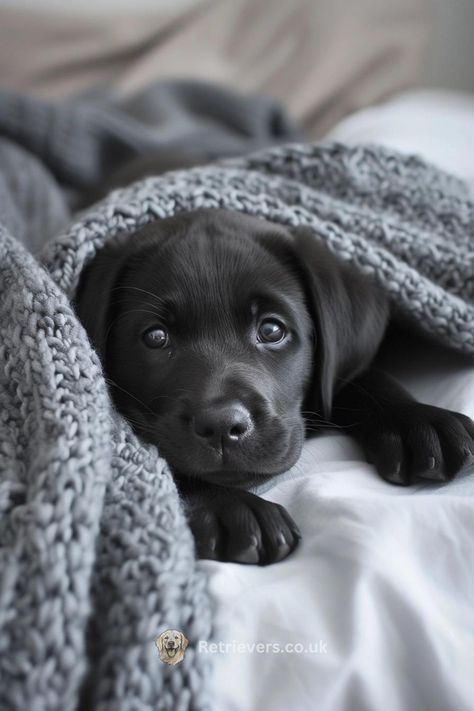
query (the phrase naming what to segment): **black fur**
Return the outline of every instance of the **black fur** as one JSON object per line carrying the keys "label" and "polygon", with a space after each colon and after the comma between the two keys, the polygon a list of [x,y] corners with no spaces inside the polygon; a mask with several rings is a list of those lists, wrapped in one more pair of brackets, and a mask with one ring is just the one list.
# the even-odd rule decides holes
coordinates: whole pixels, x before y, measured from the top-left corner
{"label": "black fur", "polygon": [[[474,426],[470,418],[416,402],[395,382],[372,366],[389,321],[389,307],[385,295],[366,279],[338,261],[304,229],[293,230],[242,214],[218,209],[185,213],[150,225],[102,250],[83,272],[77,295],[77,311],[101,358],[116,405],[143,439],[156,443],[171,466],[184,499],[200,557],[264,564],[283,559],[296,547],[300,535],[286,510],[249,492],[248,488],[290,468],[299,458],[304,438],[328,422],[344,427],[359,440],[383,477],[392,483],[407,484],[415,480],[448,480],[473,457]],[[142,335],[157,326],[165,348],[149,348]],[[266,319],[265,329],[287,335],[278,343],[261,342],[260,325]]]}

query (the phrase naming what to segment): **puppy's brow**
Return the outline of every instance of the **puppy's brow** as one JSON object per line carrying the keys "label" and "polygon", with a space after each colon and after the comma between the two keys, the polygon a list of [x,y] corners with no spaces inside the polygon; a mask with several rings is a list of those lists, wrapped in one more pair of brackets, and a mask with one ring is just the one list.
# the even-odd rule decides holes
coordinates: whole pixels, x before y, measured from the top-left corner
{"label": "puppy's brow", "polygon": [[123,286],[112,287],[111,291],[122,290],[133,290],[142,292],[156,299],[158,301],[163,303],[164,299],[156,294],[153,293],[149,291],[138,287],[121,285]]}
{"label": "puppy's brow", "polygon": [[251,303],[252,314],[255,315],[262,306],[266,308],[270,305],[274,309],[290,316],[296,316],[300,310],[298,308],[299,304],[295,304],[294,298],[287,298],[283,293],[260,292],[254,296]]}

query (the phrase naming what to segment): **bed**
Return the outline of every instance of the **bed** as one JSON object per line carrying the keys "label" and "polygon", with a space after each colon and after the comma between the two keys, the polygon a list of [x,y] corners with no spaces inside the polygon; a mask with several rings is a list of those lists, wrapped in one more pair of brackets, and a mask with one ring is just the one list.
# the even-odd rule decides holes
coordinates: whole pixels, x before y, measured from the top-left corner
{"label": "bed", "polygon": [[[428,709],[434,711],[471,709],[474,690],[472,663],[474,656],[474,569],[472,565],[474,470],[466,471],[448,486],[422,485],[409,488],[391,487],[379,479],[356,444],[348,437],[332,431],[307,442],[300,462],[265,491],[262,496],[285,505],[302,529],[303,540],[298,550],[285,562],[266,568],[207,562],[200,563],[208,574],[215,607],[216,636],[223,644],[213,660],[216,708],[232,711],[314,709],[336,711]],[[426,158],[468,179],[474,175],[465,152],[474,139],[474,100],[466,95],[442,92],[419,92],[400,95],[387,104],[346,118],[329,136],[347,141],[371,140],[403,150],[421,152]],[[404,343],[387,358],[387,368],[415,395],[426,402],[474,416],[474,369],[472,361],[422,341]],[[256,645],[271,645],[268,652]]]}

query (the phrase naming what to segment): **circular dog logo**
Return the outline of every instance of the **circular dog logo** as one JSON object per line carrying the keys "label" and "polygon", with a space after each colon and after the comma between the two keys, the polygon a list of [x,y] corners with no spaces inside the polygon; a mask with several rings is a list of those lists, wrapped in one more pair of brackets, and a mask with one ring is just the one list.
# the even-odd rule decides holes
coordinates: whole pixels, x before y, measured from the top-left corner
{"label": "circular dog logo", "polygon": [[155,640],[155,644],[158,650],[160,659],[161,661],[170,665],[175,665],[182,661],[184,654],[189,642],[182,632],[173,629],[169,629],[160,634],[160,636]]}

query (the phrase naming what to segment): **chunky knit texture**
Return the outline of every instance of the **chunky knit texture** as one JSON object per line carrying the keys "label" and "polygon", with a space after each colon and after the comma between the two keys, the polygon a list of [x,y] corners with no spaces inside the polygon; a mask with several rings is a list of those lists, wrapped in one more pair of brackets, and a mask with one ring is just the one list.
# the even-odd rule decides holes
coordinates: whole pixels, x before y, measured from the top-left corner
{"label": "chunky knit texture", "polygon": [[[128,711],[209,708],[208,660],[197,652],[197,640],[210,638],[211,617],[205,577],[196,567],[193,544],[171,474],[154,446],[141,444],[111,406],[100,364],[65,295],[46,270],[4,227],[0,227],[0,709],[21,711]],[[183,662],[173,668],[160,662],[153,639],[168,627],[182,630],[190,642]],[[78,255],[85,254],[83,238],[90,220],[85,216],[76,245]],[[68,280],[68,264],[55,264],[64,286]]]}
{"label": "chunky knit texture", "polygon": [[[399,309],[423,330],[455,349],[474,354],[473,260],[474,207],[463,184],[419,160],[379,148],[332,145],[293,145],[210,166],[151,178],[115,193],[80,216],[76,224],[46,246],[40,264],[4,231],[0,232],[0,473],[0,529],[2,582],[0,592],[0,708],[76,710],[82,683],[82,709],[150,709],[202,708],[209,700],[203,655],[196,654],[196,639],[209,637],[210,613],[203,579],[194,565],[192,543],[167,466],[154,447],[140,442],[111,407],[99,362],[70,306],[83,266],[110,238],[181,211],[201,207],[227,207],[288,225],[307,225],[334,253],[369,275],[385,289]],[[168,626],[182,630],[191,641],[183,663],[173,668],[160,665],[153,644],[154,635]]]}
{"label": "chunky knit texture", "polygon": [[[157,83],[124,100],[107,94],[61,102],[46,102],[34,97],[0,91],[0,708],[34,711],[102,710],[119,711],[202,709],[209,705],[208,660],[196,651],[198,639],[209,639],[211,628],[210,605],[203,574],[197,570],[192,541],[170,472],[154,447],[141,444],[111,406],[99,362],[69,304],[81,264],[116,229],[133,229],[136,222],[127,216],[128,202],[123,203],[124,213],[108,207],[98,222],[92,211],[61,241],[53,262],[54,277],[34,258],[48,237],[57,235],[69,218],[69,206],[83,204],[130,160],[157,154],[159,164],[204,162],[223,155],[236,155],[298,135],[277,103],[259,96],[244,97],[221,87],[195,82],[173,81]],[[168,627],[182,630],[190,642],[183,662],[173,668],[160,663],[153,639]],[[147,213],[146,203],[134,209],[139,223]]]}
{"label": "chunky knit texture", "polygon": [[395,309],[423,331],[456,350],[474,354],[474,203],[464,182],[437,169],[416,156],[405,156],[394,151],[375,146],[307,145],[296,144],[261,151],[244,158],[224,160],[212,166],[176,172],[139,182],[128,188],[114,192],[66,235],[50,244],[45,257],[56,283],[71,296],[84,264],[107,239],[124,232],[131,232],[150,221],[170,216],[180,211],[204,207],[233,209],[291,226],[306,226],[337,256],[373,278],[388,294]]}

